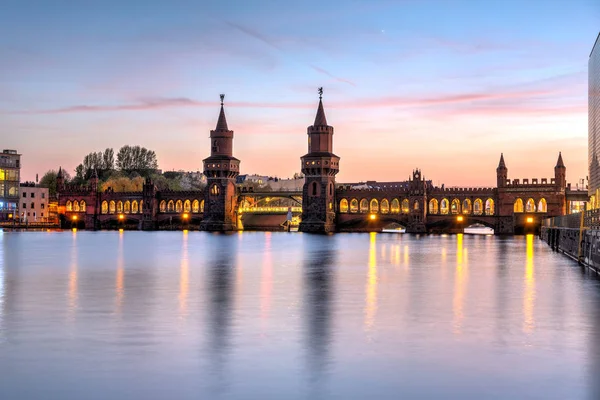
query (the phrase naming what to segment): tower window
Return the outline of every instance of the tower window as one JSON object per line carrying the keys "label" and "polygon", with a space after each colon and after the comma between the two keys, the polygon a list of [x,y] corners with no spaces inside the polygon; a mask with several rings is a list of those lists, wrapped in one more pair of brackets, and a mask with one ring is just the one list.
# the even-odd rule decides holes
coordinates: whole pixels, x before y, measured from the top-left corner
{"label": "tower window", "polygon": [[215,196],[219,195],[220,191],[220,189],[218,185],[217,184],[213,184],[210,189],[210,194],[214,196]]}
{"label": "tower window", "polygon": [[312,185],[312,196],[317,196],[318,194],[318,187],[317,182],[313,182]]}

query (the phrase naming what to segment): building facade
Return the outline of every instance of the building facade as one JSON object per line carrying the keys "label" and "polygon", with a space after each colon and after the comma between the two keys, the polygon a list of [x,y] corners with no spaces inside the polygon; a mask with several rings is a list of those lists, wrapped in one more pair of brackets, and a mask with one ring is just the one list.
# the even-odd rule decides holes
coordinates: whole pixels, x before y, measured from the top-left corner
{"label": "building facade", "polygon": [[35,183],[20,183],[20,211],[21,221],[30,223],[43,222],[55,222],[50,218],[49,197],[49,189],[36,186]]}
{"label": "building facade", "polygon": [[599,34],[590,54],[588,65],[588,146],[589,184],[588,189],[590,197],[590,204],[592,208],[600,208],[600,130],[600,34]]}
{"label": "building facade", "polygon": [[20,179],[21,155],[15,150],[4,150],[0,155],[0,221],[5,221],[15,219],[19,216],[19,185]]}

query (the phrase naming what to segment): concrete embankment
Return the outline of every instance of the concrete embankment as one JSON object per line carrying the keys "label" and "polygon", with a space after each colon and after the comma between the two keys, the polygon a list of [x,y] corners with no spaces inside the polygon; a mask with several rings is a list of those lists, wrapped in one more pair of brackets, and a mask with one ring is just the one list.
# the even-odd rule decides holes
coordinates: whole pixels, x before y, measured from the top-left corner
{"label": "concrete embankment", "polygon": [[579,229],[556,227],[541,227],[540,238],[545,241],[554,250],[565,254],[596,273],[600,273],[600,229]]}

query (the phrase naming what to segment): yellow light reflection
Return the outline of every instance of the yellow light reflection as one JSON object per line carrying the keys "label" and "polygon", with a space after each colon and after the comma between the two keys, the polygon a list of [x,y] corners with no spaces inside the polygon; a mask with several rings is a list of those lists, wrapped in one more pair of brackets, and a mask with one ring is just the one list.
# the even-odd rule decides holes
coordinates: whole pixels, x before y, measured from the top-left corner
{"label": "yellow light reflection", "polygon": [[525,285],[523,301],[523,309],[524,321],[523,328],[524,332],[529,333],[533,332],[535,325],[534,317],[535,297],[535,278],[533,240],[535,235],[529,234],[526,237],[526,260],[524,282]]}
{"label": "yellow light reflection", "polygon": [[71,320],[74,318],[76,310],[78,306],[78,276],[77,253],[77,237],[76,230],[74,230],[72,236],[71,258],[71,262],[69,270],[68,296],[69,300],[69,306],[68,311],[69,319]]}
{"label": "yellow light reflection", "polygon": [[371,231],[370,236],[370,243],[369,252],[368,269],[366,290],[365,309],[365,329],[369,330],[373,327],[377,306],[377,270],[376,237],[377,233]]}
{"label": "yellow light reflection", "polygon": [[394,264],[398,266],[401,262],[401,257],[400,259],[401,253],[400,245],[395,245],[393,249],[394,249],[394,254],[393,261],[394,259]]}
{"label": "yellow light reflection", "polygon": [[124,294],[124,266],[123,243],[123,236],[124,234],[122,228],[119,231],[119,239],[117,259],[117,269],[115,285],[116,297],[116,313],[120,315]]}
{"label": "yellow light reflection", "polygon": [[404,264],[407,269],[409,265],[409,246],[407,245],[405,245],[404,250]]}
{"label": "yellow light reflection", "polygon": [[455,334],[462,334],[462,326],[464,318],[464,299],[466,282],[467,278],[466,263],[463,258],[465,249],[463,249],[463,234],[457,234],[456,263],[455,280],[455,284],[453,302],[453,314],[454,318],[453,325],[453,330]]}
{"label": "yellow light reflection", "polygon": [[189,265],[188,242],[188,231],[184,229],[183,233],[182,246],[182,252],[180,266],[180,284],[179,303],[180,315],[183,319],[187,314],[187,304],[189,288]]}
{"label": "yellow light reflection", "polygon": [[2,242],[4,236],[2,231],[0,231],[0,344],[3,340],[4,330],[4,320],[5,298],[5,282],[4,275],[5,277],[4,262],[4,246]]}

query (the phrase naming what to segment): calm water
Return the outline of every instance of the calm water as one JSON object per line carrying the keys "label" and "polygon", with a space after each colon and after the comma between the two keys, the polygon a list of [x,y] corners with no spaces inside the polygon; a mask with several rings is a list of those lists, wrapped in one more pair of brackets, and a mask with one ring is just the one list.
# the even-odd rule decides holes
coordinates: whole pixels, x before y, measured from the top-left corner
{"label": "calm water", "polygon": [[532,236],[509,238],[464,235],[420,236],[393,234],[346,234],[315,236],[292,233],[249,233],[218,235],[197,232],[139,233],[98,232],[7,233],[0,234],[0,399],[354,399],[600,399],[600,282]]}

